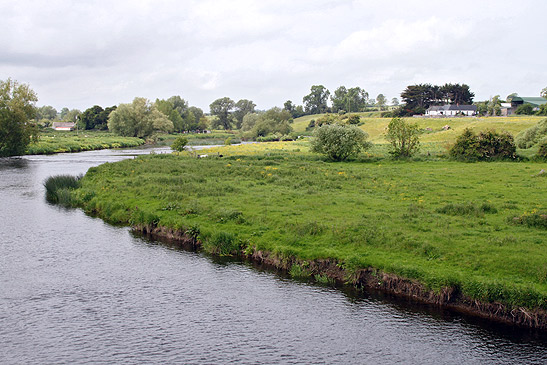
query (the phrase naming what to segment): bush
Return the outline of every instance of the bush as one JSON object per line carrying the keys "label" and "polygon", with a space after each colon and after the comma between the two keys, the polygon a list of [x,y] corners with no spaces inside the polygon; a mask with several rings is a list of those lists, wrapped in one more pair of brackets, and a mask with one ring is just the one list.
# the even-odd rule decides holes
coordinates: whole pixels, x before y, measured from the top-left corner
{"label": "bush", "polygon": [[334,161],[342,161],[352,156],[359,154],[361,150],[368,149],[369,145],[366,141],[369,135],[356,126],[344,126],[336,124],[331,125],[325,125],[320,127],[315,130],[311,144],[311,151],[314,152],[324,154],[330,159]]}
{"label": "bush", "polygon": [[390,142],[391,146],[389,153],[395,157],[410,157],[419,150],[419,138],[420,130],[417,124],[410,124],[400,117],[394,117],[388,125],[388,131],[385,138]]}
{"label": "bush", "polygon": [[188,139],[187,138],[183,136],[180,136],[175,139],[176,140],[172,143],[171,148],[174,150],[179,152],[183,151],[185,147],[188,143]]}
{"label": "bush", "polygon": [[530,115],[534,114],[533,107],[531,104],[522,104],[517,107],[515,111],[515,114],[522,115]]}
{"label": "bush", "polygon": [[547,160],[547,139],[544,140],[544,141],[540,143],[539,148],[536,155],[537,158],[543,160]]}
{"label": "bush", "polygon": [[467,128],[457,139],[455,144],[449,151],[450,156],[456,159],[468,161],[482,161],[506,159],[516,159],[516,147],[512,135],[506,132],[502,133],[498,133],[494,131],[489,131],[481,132],[477,135]]}
{"label": "bush", "polygon": [[547,119],[544,119],[537,124],[520,132],[515,139],[516,145],[520,148],[524,149],[529,148],[533,146],[546,137],[547,137]]}

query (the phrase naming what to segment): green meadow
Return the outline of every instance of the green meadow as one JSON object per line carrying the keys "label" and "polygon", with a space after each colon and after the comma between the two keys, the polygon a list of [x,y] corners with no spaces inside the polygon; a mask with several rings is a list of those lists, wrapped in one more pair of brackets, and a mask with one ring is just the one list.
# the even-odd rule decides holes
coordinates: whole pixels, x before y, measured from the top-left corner
{"label": "green meadow", "polygon": [[[182,231],[201,241],[205,250],[221,255],[264,250],[280,258],[306,260],[331,259],[350,273],[362,268],[372,268],[417,281],[436,291],[451,286],[472,299],[487,302],[499,302],[509,306],[547,309],[547,174],[541,174],[547,163],[522,162],[465,163],[446,160],[440,152],[429,156],[424,152],[414,161],[394,161],[385,157],[385,146],[378,145],[354,161],[338,163],[327,162],[320,156],[308,152],[308,141],[221,147],[205,151],[211,157],[195,158],[187,153],[167,155],[150,155],[91,168],[80,182],[80,187],[71,194],[74,204],[115,224],[162,226]],[[421,121],[433,129],[450,123],[456,132],[468,122],[455,120],[448,123],[444,120]],[[382,138],[372,130],[381,130],[383,121],[366,121],[363,128],[369,132],[373,141]],[[429,143],[443,143],[434,136],[433,132]],[[499,125],[512,128],[500,118]],[[523,125],[537,121],[521,121]],[[225,157],[213,157],[218,153]]]}
{"label": "green meadow", "polygon": [[123,137],[104,131],[58,131],[48,130],[41,133],[38,141],[30,143],[25,154],[48,154],[68,152],[75,152],[104,149],[113,148],[118,148],[135,147],[143,144],[146,142],[140,138],[128,137]]}

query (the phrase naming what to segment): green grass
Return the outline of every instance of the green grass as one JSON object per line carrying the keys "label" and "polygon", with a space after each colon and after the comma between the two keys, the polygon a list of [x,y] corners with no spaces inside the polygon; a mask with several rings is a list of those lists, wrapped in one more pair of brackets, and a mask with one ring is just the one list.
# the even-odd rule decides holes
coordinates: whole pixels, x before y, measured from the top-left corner
{"label": "green grass", "polygon": [[[302,260],[333,259],[348,270],[370,267],[421,282],[433,291],[452,285],[473,299],[487,302],[498,301],[508,305],[547,309],[547,241],[545,227],[521,218],[547,210],[545,195],[547,179],[536,175],[547,163],[523,162],[463,163],[433,158],[410,162],[393,161],[370,155],[358,161],[328,164],[319,156],[308,153],[305,142],[234,146],[223,148],[224,158],[194,159],[185,154],[145,156],[92,168],[88,171],[74,197],[86,211],[93,212],[114,223],[131,224],[154,224],[187,231],[202,240],[206,249],[221,254],[242,250],[264,250],[282,257]],[[294,267],[294,276],[300,275]]]}
{"label": "green grass", "polygon": [[38,143],[30,143],[25,154],[48,154],[68,152],[76,152],[101,149],[135,147],[144,144],[144,140],[138,138],[118,136],[108,132],[100,131],[59,131],[47,130],[41,133]]}

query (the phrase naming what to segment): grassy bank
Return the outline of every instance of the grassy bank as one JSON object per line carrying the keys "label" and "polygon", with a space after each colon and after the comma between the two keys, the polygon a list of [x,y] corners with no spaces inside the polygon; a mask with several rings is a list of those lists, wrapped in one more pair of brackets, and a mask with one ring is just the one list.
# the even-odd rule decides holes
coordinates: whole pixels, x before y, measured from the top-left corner
{"label": "grassy bank", "polygon": [[218,253],[265,251],[281,258],[305,260],[327,259],[349,272],[370,268],[416,281],[438,293],[448,286],[470,298],[486,303],[499,302],[508,306],[547,309],[547,245],[545,223],[547,176],[538,172],[547,167],[544,163],[521,162],[463,163],[440,160],[401,162],[366,157],[362,162],[328,163],[306,151],[303,143],[249,145],[223,149],[224,158],[197,159],[182,155],[143,156],[90,169],[74,196],[80,206],[114,223],[160,226],[182,231],[202,241],[206,250]]}
{"label": "grassy bank", "polygon": [[113,148],[118,148],[135,147],[144,144],[144,140],[138,138],[118,136],[108,132],[98,131],[83,131],[75,132],[50,130],[41,133],[39,141],[30,144],[27,149],[26,154],[48,154],[68,152],[75,152]]}

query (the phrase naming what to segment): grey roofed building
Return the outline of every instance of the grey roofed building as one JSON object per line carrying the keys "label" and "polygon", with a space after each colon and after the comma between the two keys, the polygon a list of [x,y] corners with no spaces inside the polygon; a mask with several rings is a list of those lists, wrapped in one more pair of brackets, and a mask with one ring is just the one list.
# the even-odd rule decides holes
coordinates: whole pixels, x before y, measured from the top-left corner
{"label": "grey roofed building", "polygon": [[477,113],[477,106],[473,105],[445,105],[441,106],[432,106],[426,110],[426,116],[454,116],[459,115],[472,116]]}

